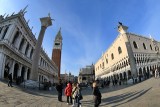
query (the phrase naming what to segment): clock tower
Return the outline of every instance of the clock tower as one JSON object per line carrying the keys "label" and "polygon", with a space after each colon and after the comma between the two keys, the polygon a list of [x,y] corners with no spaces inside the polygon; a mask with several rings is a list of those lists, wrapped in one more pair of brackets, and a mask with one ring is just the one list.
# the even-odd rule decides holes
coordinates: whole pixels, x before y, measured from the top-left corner
{"label": "clock tower", "polygon": [[57,34],[55,38],[54,45],[53,46],[52,57],[52,61],[57,65],[58,69],[58,78],[60,81],[60,77],[61,63],[61,55],[62,45],[62,41],[61,28],[60,29]]}

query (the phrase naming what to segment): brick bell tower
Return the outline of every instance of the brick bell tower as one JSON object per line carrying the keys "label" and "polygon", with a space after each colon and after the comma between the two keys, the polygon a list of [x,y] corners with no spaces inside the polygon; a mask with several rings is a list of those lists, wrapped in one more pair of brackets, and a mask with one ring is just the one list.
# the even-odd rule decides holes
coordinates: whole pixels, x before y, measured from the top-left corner
{"label": "brick bell tower", "polygon": [[62,43],[62,38],[63,40],[61,33],[61,27],[57,34],[55,38],[53,49],[52,54],[52,61],[55,62],[56,66],[57,64],[58,70],[58,80],[60,80],[60,76],[61,66],[61,57]]}

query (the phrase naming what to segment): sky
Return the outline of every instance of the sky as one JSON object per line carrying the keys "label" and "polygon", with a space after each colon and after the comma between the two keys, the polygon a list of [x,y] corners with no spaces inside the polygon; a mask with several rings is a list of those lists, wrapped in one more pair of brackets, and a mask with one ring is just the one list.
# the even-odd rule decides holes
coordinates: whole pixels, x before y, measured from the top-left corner
{"label": "sky", "polygon": [[36,37],[37,39],[39,34],[41,25],[39,18],[48,16],[48,13],[50,13],[52,19],[55,19],[52,26],[48,27],[45,34],[42,45],[47,54],[51,58],[54,40],[56,35],[61,27],[61,31],[63,39],[62,53],[61,68],[61,73],[66,73],[70,72],[74,75],[78,75],[81,68],[85,67],[88,65],[95,64],[97,60],[101,57],[102,53],[106,51],[117,37],[119,33],[117,31],[118,22],[122,22],[124,26],[125,25],[129,27],[128,32],[146,36],[147,38],[150,35],[156,40],[160,41],[160,1],[158,0],[0,0],[0,15],[4,15],[5,13],[10,15],[14,12],[18,12],[26,6],[28,5],[27,12],[25,15],[25,20],[30,20],[29,23],[30,29],[33,25],[32,31],[34,35],[36,32]]}

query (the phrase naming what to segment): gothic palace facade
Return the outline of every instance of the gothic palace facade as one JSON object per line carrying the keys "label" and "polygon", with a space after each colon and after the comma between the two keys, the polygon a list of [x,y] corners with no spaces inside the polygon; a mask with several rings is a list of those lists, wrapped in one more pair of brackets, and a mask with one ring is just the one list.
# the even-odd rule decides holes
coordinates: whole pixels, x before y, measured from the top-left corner
{"label": "gothic palace facade", "polygon": [[[13,14],[10,16],[7,15],[5,18],[1,15],[0,18],[0,79],[5,79],[9,73],[12,73],[13,79],[14,80],[16,80],[17,77],[20,76],[25,80],[29,80],[31,75],[32,60],[33,54],[35,47],[35,45],[37,41],[34,35],[28,25],[28,23],[25,19],[24,17],[24,13],[21,11],[17,14]],[[54,82],[58,81],[58,68],[55,64],[48,56],[41,47],[40,60],[39,59],[38,75],[38,80],[42,82],[45,80],[49,81]]]}
{"label": "gothic palace facade", "polygon": [[145,78],[153,74],[156,68],[158,69],[160,66],[159,67],[160,59],[159,61],[160,55],[159,50],[160,46],[160,42],[157,41],[150,37],[150,38],[127,32],[128,27],[123,25],[120,23],[118,27],[119,34],[115,41],[113,43],[106,51],[96,63],[95,66],[95,77],[98,78],[102,78],[108,80],[116,79],[120,80],[125,79],[136,78],[140,76],[140,74],[142,78]]}

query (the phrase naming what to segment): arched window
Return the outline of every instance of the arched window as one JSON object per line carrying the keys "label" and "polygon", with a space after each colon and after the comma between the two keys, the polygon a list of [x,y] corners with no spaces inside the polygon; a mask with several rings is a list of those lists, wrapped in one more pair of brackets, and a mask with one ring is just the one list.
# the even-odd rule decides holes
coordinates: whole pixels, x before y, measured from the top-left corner
{"label": "arched window", "polygon": [[146,47],[144,43],[143,42],[143,47],[146,51]]}
{"label": "arched window", "polygon": [[158,51],[159,49],[157,45],[155,48],[155,51]]}
{"label": "arched window", "polygon": [[113,61],[114,57],[113,53],[112,52],[111,57]]}
{"label": "arched window", "polygon": [[152,47],[150,43],[150,48],[152,51]]}
{"label": "arched window", "polygon": [[118,51],[120,55],[122,52],[122,51],[121,47],[118,47]]}
{"label": "arched window", "polygon": [[21,50],[22,52],[22,48],[24,44],[24,38],[23,38],[20,44],[19,50]]}
{"label": "arched window", "polygon": [[133,41],[134,48],[137,49],[138,49],[138,47],[135,41]]}
{"label": "arched window", "polygon": [[5,39],[4,38],[8,30],[9,26],[8,25],[4,32],[1,39]]}
{"label": "arched window", "polygon": [[12,44],[16,45],[15,44],[18,38],[19,34],[18,30],[14,36],[12,43]]}
{"label": "arched window", "polygon": [[108,59],[106,59],[106,63],[108,64]]}
{"label": "arched window", "polygon": [[29,47],[29,45],[28,43],[25,51],[25,55],[27,55]]}

